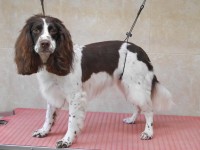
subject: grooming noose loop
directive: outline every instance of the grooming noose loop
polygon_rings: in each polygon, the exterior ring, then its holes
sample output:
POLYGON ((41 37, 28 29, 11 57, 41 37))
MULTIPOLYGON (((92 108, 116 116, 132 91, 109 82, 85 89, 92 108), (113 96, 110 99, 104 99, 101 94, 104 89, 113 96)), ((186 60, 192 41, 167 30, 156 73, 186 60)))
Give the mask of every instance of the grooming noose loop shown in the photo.
MULTIPOLYGON (((146 0, 144 0, 140 8, 134 21, 129 31, 129 32, 126 33, 126 37, 124 41, 127 43, 128 43, 129 37, 132 37, 132 33, 133 29, 134 28, 138 18, 140 14, 144 7, 146 0)), ((123 70, 121 74, 119 79, 121 80, 123 76, 125 68, 127 56, 128 52, 126 52, 124 63, 123 70)))

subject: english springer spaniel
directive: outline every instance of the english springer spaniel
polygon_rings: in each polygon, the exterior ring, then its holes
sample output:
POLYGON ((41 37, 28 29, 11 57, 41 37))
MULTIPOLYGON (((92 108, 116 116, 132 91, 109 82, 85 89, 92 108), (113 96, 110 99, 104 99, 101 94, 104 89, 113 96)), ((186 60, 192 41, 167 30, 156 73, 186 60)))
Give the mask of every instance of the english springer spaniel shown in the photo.
POLYGON ((133 116, 126 118, 122 121, 129 124, 134 123, 140 111, 144 114, 146 121, 145 128, 140 137, 143 140, 150 140, 153 136, 153 113, 155 109, 168 107, 172 102, 170 92, 163 86, 159 83, 153 71, 153 67, 146 53, 139 47, 132 43, 120 41, 107 41, 90 44, 83 46, 73 45, 70 33, 59 19, 50 16, 36 15, 28 19, 17 40, 15 46, 15 61, 17 65, 18 73, 24 75, 30 75, 36 72, 39 83, 41 94, 48 103, 47 108, 45 121, 43 127, 34 132, 32 136, 40 138, 47 136, 50 131, 52 126, 54 123, 57 109, 62 107, 65 103, 69 104, 69 111, 68 130, 63 138, 57 142, 56 148, 65 148, 70 146, 74 142, 75 138, 80 132, 83 127, 86 111, 87 100, 95 96, 107 87, 115 84, 123 94, 133 105, 133 116), (122 79, 120 78, 122 74, 125 60, 126 53, 127 55, 123 77, 122 79))

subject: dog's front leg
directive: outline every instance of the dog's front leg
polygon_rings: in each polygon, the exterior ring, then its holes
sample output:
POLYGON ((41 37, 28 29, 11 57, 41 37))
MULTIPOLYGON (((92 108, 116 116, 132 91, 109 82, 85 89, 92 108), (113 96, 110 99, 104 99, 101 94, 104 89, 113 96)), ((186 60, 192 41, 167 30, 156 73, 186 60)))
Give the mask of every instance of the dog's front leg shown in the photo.
POLYGON ((75 94, 74 99, 70 101, 69 110, 68 130, 66 134, 62 139, 57 142, 57 148, 66 148, 72 145, 72 144, 75 139, 75 138, 80 132, 83 127, 84 123, 86 106, 86 94, 82 93, 77 93, 79 94, 75 94))
POLYGON ((46 116, 45 121, 42 128, 39 129, 33 133, 33 137, 36 137, 41 138, 47 136, 47 135, 50 131, 53 124, 55 120, 56 114, 56 108, 53 106, 49 104, 47 105, 46 116))

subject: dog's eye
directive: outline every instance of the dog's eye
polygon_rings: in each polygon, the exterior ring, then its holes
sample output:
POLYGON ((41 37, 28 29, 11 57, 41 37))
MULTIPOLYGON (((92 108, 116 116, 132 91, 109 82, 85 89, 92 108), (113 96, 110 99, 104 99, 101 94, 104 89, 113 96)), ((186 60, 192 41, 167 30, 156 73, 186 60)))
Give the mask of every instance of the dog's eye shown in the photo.
POLYGON ((33 33, 38 34, 40 33, 40 30, 36 28, 32 30, 33 33))
POLYGON ((57 30, 53 28, 51 29, 49 30, 51 31, 49 31, 51 35, 55 35, 57 32, 57 30))

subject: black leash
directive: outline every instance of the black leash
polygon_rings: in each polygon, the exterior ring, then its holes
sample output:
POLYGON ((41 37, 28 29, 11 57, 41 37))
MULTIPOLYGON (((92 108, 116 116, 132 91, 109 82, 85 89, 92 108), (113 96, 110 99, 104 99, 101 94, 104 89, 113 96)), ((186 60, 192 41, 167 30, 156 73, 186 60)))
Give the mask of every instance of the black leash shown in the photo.
POLYGON ((41 4, 44 17, 45 15, 44 4, 44 0, 40 0, 41 2, 41 4))
MULTIPOLYGON (((127 36, 124 41, 127 43, 128 43, 129 37, 132 37, 132 33, 133 29, 134 28, 138 18, 140 14, 144 7, 146 0, 144 0, 140 8, 134 21, 129 31, 129 32, 126 33, 126 37, 127 36)), ((127 53, 126 52, 125 59, 123 69, 123 70, 119 79, 121 80, 123 76, 125 68, 126 61, 127 57, 127 53)))
POLYGON ((143 3, 140 8, 134 21, 129 31, 129 32, 126 33, 127 36, 124 41, 128 42, 130 36, 131 38, 132 36, 132 31, 135 26, 135 25, 140 14, 144 7, 146 0, 144 0, 143 3))

